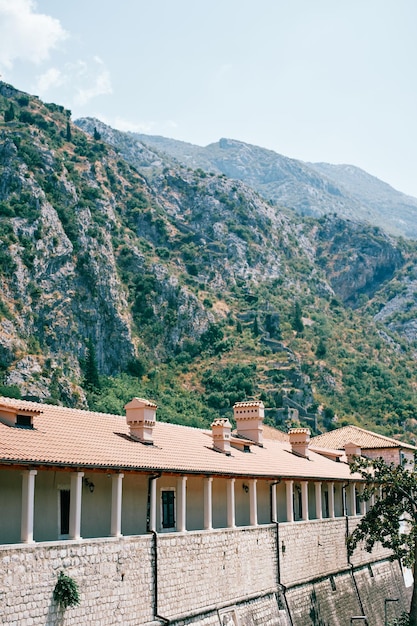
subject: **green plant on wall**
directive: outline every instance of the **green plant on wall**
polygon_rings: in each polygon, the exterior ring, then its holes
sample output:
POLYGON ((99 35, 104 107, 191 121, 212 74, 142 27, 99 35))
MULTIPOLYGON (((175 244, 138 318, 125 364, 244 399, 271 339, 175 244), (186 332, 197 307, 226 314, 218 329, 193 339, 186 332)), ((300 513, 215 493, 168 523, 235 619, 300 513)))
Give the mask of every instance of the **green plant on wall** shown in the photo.
POLYGON ((65 574, 62 570, 59 574, 58 579, 53 592, 53 599, 64 611, 67 607, 79 605, 79 593, 77 583, 70 577, 65 574))

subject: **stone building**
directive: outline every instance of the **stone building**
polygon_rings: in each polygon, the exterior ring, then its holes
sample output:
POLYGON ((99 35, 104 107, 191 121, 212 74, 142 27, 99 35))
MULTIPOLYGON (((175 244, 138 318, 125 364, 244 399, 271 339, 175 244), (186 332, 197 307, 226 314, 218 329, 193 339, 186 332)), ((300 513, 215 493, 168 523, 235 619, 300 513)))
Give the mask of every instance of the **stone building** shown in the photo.
POLYGON ((392 438, 369 431, 353 425, 348 425, 322 434, 312 438, 311 443, 317 448, 337 450, 350 454, 361 455, 368 458, 383 458, 386 463, 393 463, 397 464, 406 463, 411 466, 414 461, 415 446, 400 441, 396 439, 392 438))
POLYGON ((344 451, 311 444, 308 429, 292 428, 287 437, 266 438, 263 426, 264 407, 261 402, 240 402, 234 406, 235 431, 228 419, 215 419, 211 431, 157 422, 155 403, 137 397, 127 404, 125 416, 109 415, 0 397, 0 598, 3 623, 22 626, 53 625, 62 617, 51 595, 60 570, 74 578, 80 588, 80 605, 66 610, 65 623, 114 625, 199 624, 206 626, 225 624, 271 626, 348 623, 351 616, 367 615, 368 623, 381 623, 386 599, 396 594, 395 610, 407 607, 408 595, 399 563, 392 563, 383 548, 372 554, 360 552, 349 560, 345 545, 346 532, 351 532, 366 507, 356 498, 361 488, 360 476, 351 475, 344 451))

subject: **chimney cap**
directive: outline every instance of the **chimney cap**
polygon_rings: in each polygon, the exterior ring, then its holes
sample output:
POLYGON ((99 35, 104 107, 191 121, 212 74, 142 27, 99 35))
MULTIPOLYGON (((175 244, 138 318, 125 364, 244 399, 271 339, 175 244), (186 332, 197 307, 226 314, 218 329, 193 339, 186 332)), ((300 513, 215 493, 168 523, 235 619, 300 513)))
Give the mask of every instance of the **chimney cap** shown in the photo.
POLYGON ((290 428, 288 432, 288 434, 303 434, 310 435, 310 429, 306 428, 290 428))
POLYGON ((157 405, 149 400, 137 397, 134 397, 130 402, 126 404, 124 408, 126 409, 135 408, 142 408, 146 407, 153 408, 157 409, 157 405))
POLYGON ((255 407, 264 408, 264 405, 262 401, 253 401, 237 402, 233 405, 233 409, 234 408, 255 407))
POLYGON ((211 425, 212 427, 217 426, 230 426, 231 428, 231 424, 228 418, 215 418, 211 425))

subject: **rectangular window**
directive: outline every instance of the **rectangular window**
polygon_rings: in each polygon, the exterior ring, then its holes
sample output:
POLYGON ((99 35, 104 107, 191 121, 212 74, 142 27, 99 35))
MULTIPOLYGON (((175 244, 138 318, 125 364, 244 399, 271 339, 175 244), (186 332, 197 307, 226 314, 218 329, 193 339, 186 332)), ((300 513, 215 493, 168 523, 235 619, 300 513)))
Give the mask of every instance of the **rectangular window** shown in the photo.
POLYGON ((361 511, 360 506, 359 492, 355 488, 355 514, 358 515, 359 515, 361 511))
POLYGON ((61 536, 69 534, 69 525, 70 503, 70 490, 64 489, 60 489, 59 494, 60 516, 60 534, 61 536))
POLYGON ((162 502, 162 527, 165 529, 171 528, 175 528, 175 491, 171 490, 164 490, 161 492, 162 502))
POLYGON ((20 428, 26 428, 31 429, 33 428, 32 421, 32 417, 29 415, 23 415, 17 414, 16 419, 16 426, 20 428))

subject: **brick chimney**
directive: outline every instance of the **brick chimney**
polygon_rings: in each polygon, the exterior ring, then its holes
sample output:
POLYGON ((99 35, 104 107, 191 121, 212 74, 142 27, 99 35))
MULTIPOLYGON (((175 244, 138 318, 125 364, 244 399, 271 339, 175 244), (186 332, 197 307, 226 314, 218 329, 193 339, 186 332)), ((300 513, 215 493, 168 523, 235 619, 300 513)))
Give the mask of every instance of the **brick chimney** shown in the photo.
POLYGON ((349 464, 352 461, 354 456, 361 456, 361 447, 356 444, 352 442, 348 442, 344 444, 345 453, 349 464))
POLYGON ((307 428, 291 428, 288 433, 292 451, 293 453, 303 457, 308 458, 308 448, 310 440, 310 430, 307 428))
POLYGON ((211 425, 212 430, 213 446, 215 449, 224 453, 227 455, 231 454, 230 446, 231 440, 231 430, 232 426, 229 420, 222 418, 218 418, 220 419, 215 419, 211 425))
POLYGON ((263 430, 264 404, 260 401, 249 401, 247 402, 239 402, 234 405, 234 418, 236 422, 237 434, 258 444, 263 446, 263 430))
POLYGON ((126 417, 127 424, 129 425, 130 436, 146 444, 153 444, 153 431, 156 421, 156 413, 157 405, 145 399, 134 397, 129 403, 125 405, 126 417))

